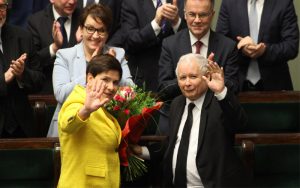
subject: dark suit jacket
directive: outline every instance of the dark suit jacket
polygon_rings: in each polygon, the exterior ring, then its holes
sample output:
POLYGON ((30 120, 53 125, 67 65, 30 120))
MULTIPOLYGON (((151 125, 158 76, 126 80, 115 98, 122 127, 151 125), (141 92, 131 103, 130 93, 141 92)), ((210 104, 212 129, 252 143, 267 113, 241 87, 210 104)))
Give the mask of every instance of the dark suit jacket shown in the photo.
POLYGON ((44 81, 44 77, 41 70, 40 65, 35 53, 31 35, 27 32, 20 28, 6 24, 2 28, 1 36, 3 44, 2 43, 3 51, 4 56, 0 55, 0 138, 4 127, 5 119, 10 115, 18 126, 20 126, 28 137, 31 136, 36 136, 36 128, 33 121, 33 111, 27 97, 28 94, 36 92, 41 88, 44 81), (12 60, 18 59, 23 53, 27 53, 27 59, 25 63, 25 68, 23 74, 23 78, 22 82, 23 88, 19 87, 15 78, 11 83, 7 84, 5 81, 4 74, 7 71, 12 60))
MULTIPOLYGON (((267 45, 266 52, 258 59, 258 63, 264 88, 266 90, 291 90, 293 89, 287 61, 296 57, 299 49, 299 30, 297 22, 297 18, 292 0, 265 0, 261 20, 258 39, 258 43, 263 42, 267 45)), ((235 40, 237 36, 250 36, 248 15, 247 6, 247 0, 223 0, 220 11, 216 31, 221 33, 235 40)), ((249 58, 241 54, 239 79, 241 88, 246 76, 250 58, 249 58)))
MULTIPOLYGON (((182 55, 192 53, 192 49, 188 29, 184 29, 172 36, 165 39, 162 46, 162 52, 159 61, 159 90, 163 96, 163 100, 171 100, 175 97, 181 94, 176 78, 175 71, 178 61, 182 55)), ((208 56, 212 51, 215 55, 215 61, 224 68, 225 78, 225 83, 227 87, 233 91, 238 91, 238 53, 235 42, 228 38, 216 33, 211 31, 209 40, 208 51, 208 56)))
MULTIPOLYGON (((109 33, 109 37, 107 43, 112 46, 121 47, 123 47, 122 35, 121 26, 121 8, 123 1, 124 0, 100 0, 100 3, 110 8, 112 12, 113 20, 112 26, 109 33)), ((83 0, 78 0, 77 3, 77 7, 81 9, 83 8, 83 0)))
MULTIPOLYGON (((53 94, 52 77, 52 72, 54 64, 55 57, 51 58, 49 50, 49 46, 53 43, 52 30, 53 23, 54 21, 54 17, 52 9, 52 4, 49 4, 45 9, 34 14, 29 17, 28 22, 28 30, 32 33, 35 46, 43 67, 43 71, 46 77, 46 81, 42 90, 41 93, 46 94, 53 94)), ((69 37, 68 47, 71 47, 77 44, 76 37, 75 35, 79 25, 79 20, 80 12, 78 8, 73 13, 72 18, 70 38, 69 37)))
MULTIPOLYGON (((128 56, 128 61, 130 69, 134 79, 134 81, 137 85, 142 86, 145 81, 146 90, 156 91, 158 86, 158 61, 160 56, 162 40, 168 36, 174 34, 173 29, 168 21, 166 24, 166 29, 164 33, 161 32, 158 36, 156 36, 150 22, 155 18, 156 10, 153 4, 152 0, 127 0, 123 2, 122 11, 122 28, 124 35, 124 47, 128 56)), ((183 18, 183 9, 183 1, 178 1, 179 13, 180 17, 183 18)), ((181 23, 179 30, 185 26, 184 18, 181 23)), ((167 1, 171 3, 171 0, 167 1)))
MULTIPOLYGON (((201 113, 199 136, 198 147, 198 151, 196 157, 196 165, 203 184, 206 187, 240 187, 248 184, 249 180, 244 167, 241 161, 238 157, 233 147, 234 143, 234 134, 238 126, 245 126, 246 118, 245 114, 238 102, 238 101, 234 94, 229 89, 226 96, 223 100, 218 101, 211 90, 208 90, 205 97, 201 113)), ((163 168, 163 177, 162 177, 165 187, 171 187, 173 178, 172 165, 173 152, 177 138, 177 134, 186 103, 186 98, 181 95, 174 99, 171 105, 170 116, 170 131, 168 139, 166 143, 167 147, 162 148, 167 148, 164 153, 163 168)), ((151 160, 160 158, 163 152, 154 150, 150 147, 150 152, 151 160)))

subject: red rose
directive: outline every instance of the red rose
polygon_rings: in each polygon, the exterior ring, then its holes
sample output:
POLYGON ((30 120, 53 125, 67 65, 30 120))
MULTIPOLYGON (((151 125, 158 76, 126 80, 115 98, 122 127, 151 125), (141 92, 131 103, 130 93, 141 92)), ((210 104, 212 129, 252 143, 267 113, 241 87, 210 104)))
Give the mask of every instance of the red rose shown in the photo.
POLYGON ((125 109, 123 112, 127 115, 131 114, 130 113, 130 110, 129 109, 125 109))

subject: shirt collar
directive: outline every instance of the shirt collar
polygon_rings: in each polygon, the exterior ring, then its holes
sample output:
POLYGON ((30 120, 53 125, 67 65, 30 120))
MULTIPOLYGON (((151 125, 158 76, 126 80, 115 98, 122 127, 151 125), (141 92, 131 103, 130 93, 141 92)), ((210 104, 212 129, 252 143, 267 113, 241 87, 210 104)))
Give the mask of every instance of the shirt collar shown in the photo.
POLYGON ((188 107, 189 103, 193 102, 198 109, 201 110, 204 100, 204 99, 206 95, 206 91, 207 92, 206 90, 199 98, 193 101, 189 100, 191 99, 186 98, 186 104, 188 107))
MULTIPOLYGON (((56 9, 54 7, 54 5, 52 5, 52 8, 55 21, 56 20, 60 17, 62 16, 56 11, 56 9)), ((70 15, 66 17, 70 18, 68 19, 71 20, 72 16, 73 15, 70 15)))
MULTIPOLYGON (((204 46, 208 47, 210 33, 210 29, 200 40, 204 46)), ((190 32, 192 31, 189 31, 190 40, 191 42, 191 46, 193 46, 198 39, 190 32)))

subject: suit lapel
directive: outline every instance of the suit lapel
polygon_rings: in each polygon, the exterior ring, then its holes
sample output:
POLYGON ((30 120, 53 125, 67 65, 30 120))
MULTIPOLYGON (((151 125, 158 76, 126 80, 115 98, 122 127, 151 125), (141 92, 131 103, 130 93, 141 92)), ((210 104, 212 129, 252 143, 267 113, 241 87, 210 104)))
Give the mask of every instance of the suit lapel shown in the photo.
MULTIPOLYGON (((171 129, 170 138, 169 142, 170 144, 168 145, 172 147, 170 148, 174 148, 176 140, 177 140, 177 135, 181 120, 181 118, 183 114, 186 102, 185 97, 182 96, 178 102, 176 106, 177 111, 177 115, 174 117, 169 117, 173 119, 174 120, 170 120, 170 123, 172 123, 172 126, 171 124, 169 125, 175 128, 171 129)), ((172 151, 173 153, 173 150, 169 150, 172 151)))
POLYGON ((79 17, 80 11, 79 9, 75 9, 74 13, 73 11, 71 26, 71 29, 68 45, 70 47, 74 46, 77 42, 76 39, 76 32, 78 28, 79 22, 79 17))
POLYGON ((121 139, 121 133, 120 135, 121 129, 118 123, 118 122, 110 113, 105 110, 105 108, 102 108, 102 112, 103 111, 105 115, 103 116, 106 120, 105 121, 109 128, 113 131, 115 136, 116 136, 117 142, 120 143, 121 139))
POLYGON ((47 33, 47 35, 45 35, 49 37, 49 39, 48 39, 51 44, 53 41, 52 32, 52 28, 54 20, 54 16, 52 8, 52 4, 49 4, 46 10, 45 11, 45 18, 47 19, 44 19, 46 23, 45 24, 46 28, 45 26, 46 29, 43 31, 47 33))
POLYGON ((244 37, 250 35, 249 23, 248 10, 248 4, 247 6, 248 0, 241 0, 243 1, 239 1, 235 2, 240 4, 239 5, 238 7, 240 7, 241 11, 238 11, 240 15, 239 15, 241 20, 243 21, 241 22, 245 24, 241 24, 240 27, 242 27, 241 31, 244 33, 242 33, 242 37, 244 37))
POLYGON ((214 31, 211 30, 210 32, 209 43, 207 53, 207 57, 208 57, 210 53, 214 53, 215 54, 214 58, 215 57, 214 61, 218 63, 220 67, 221 66, 224 67, 224 64, 221 63, 227 63, 223 61, 220 61, 220 57, 224 56, 222 55, 222 51, 218 50, 222 44, 218 44, 221 42, 219 42, 219 38, 214 31))
MULTIPOLYGON (((208 45, 207 56, 208 58, 209 54, 213 52, 214 53, 218 52, 218 50, 216 50, 218 46, 217 42, 218 44, 218 41, 216 39, 215 34, 211 29, 210 31, 209 41, 208 45)), ((215 57, 219 57, 217 53, 215 56, 215 57)), ((218 62, 217 60, 214 61, 218 62)))
POLYGON ((208 90, 205 97, 203 104, 203 106, 201 112, 200 127, 198 141, 198 146, 197 153, 198 153, 202 145, 204 137, 204 133, 206 129, 207 125, 208 112, 208 108, 211 102, 213 95, 213 93, 209 90, 208 90))
POLYGON ((146 15, 145 19, 147 19, 147 23, 152 21, 155 16, 156 12, 156 10, 153 4, 152 0, 137 0, 139 1, 137 2, 142 4, 138 7, 143 7, 143 10, 146 15))
POLYGON ((272 0, 265 0, 264 3, 261 19, 259 31, 258 42, 261 41, 262 38, 264 34, 264 28, 269 28, 265 26, 268 25, 269 17, 272 13, 273 8, 275 3, 274 2, 276 1, 272 0))
POLYGON ((2 35, 2 42, 3 52, 5 59, 5 65, 6 65, 8 69, 9 64, 10 66, 10 61, 12 60, 16 60, 18 57, 18 49, 19 49, 17 45, 19 43, 17 38, 15 36, 14 38, 14 33, 9 29, 8 25, 5 24, 2 31, 5 35, 6 36, 2 35))
MULTIPOLYGON (((192 53, 192 48, 190 40, 189 31, 188 29, 184 29, 182 34, 181 37, 181 42, 177 42, 180 44, 182 44, 179 49, 180 50, 178 56, 179 54, 178 60, 180 57, 180 56, 190 53, 192 53)), ((176 63, 177 65, 177 62, 176 63)))

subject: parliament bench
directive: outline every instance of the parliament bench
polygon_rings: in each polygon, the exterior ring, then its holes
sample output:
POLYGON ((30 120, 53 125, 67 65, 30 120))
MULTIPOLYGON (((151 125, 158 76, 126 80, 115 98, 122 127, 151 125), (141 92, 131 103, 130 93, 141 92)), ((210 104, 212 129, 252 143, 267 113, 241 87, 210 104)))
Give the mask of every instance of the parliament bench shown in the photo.
MULTIPOLYGON (((256 134, 237 134, 235 137, 235 149, 246 167, 253 180, 253 187, 300 187, 300 133, 256 134)), ((27 138, 23 139, 0 139, 0 187, 56 187, 59 178, 60 170, 60 148, 58 138, 27 138)), ((145 143, 150 142, 162 142, 166 136, 142 136, 141 142, 145 143)))
POLYGON ((45 188, 56 187, 58 181, 60 165, 59 143, 57 138, 25 138, 23 139, 0 139, 0 187, 15 187, 24 188, 41 187, 45 188))
MULTIPOLYGON (((246 126, 238 130, 238 133, 287 133, 300 132, 300 92, 296 91, 279 91, 275 92, 248 92, 240 93, 238 97, 240 102, 248 117, 248 121, 246 126)), ((40 137, 45 137, 47 133, 57 103, 53 95, 30 95, 29 100, 34 110, 35 120, 39 128, 38 132, 40 137)), ((157 123, 159 115, 154 115, 157 123)))
POLYGON ((300 133, 286 133, 264 134, 259 134, 256 133, 252 134, 237 134, 235 139, 237 145, 242 144, 246 148, 244 154, 243 160, 246 161, 246 166, 252 176, 253 182, 253 187, 300 187, 300 133))
MULTIPOLYGON (((248 116, 248 121, 247 126, 238 130, 236 137, 236 150, 247 168, 253 179, 254 187, 300 187, 300 177, 299 173, 300 169, 299 163, 300 157, 299 145, 300 145, 300 92, 287 91, 281 92, 254 92, 240 93, 238 97, 240 102, 248 116)), ((30 96, 29 98, 35 110, 37 120, 39 123, 42 136, 46 135, 52 116, 56 106, 56 102, 53 96, 30 96)), ((141 140, 144 143, 156 141, 160 141, 166 137, 163 136, 143 136, 141 140)))
POLYGON ((296 91, 278 91, 276 92, 247 92, 239 94, 239 100, 243 108, 247 115, 248 119, 247 125, 244 127, 239 129, 237 133, 291 133, 300 132, 300 92, 296 91))
MULTIPOLYGON (((288 187, 293 188, 300 187, 300 133, 276 133, 272 134, 256 133, 250 133, 246 134, 235 134, 235 150, 246 168, 252 180, 252 187, 273 187, 284 188, 288 187)), ((148 142, 162 142, 167 136, 143 136, 140 141, 144 144, 148 142)), ((155 177, 156 180, 160 180, 160 177, 155 177)), ((160 183, 155 182, 156 185, 160 183)))

